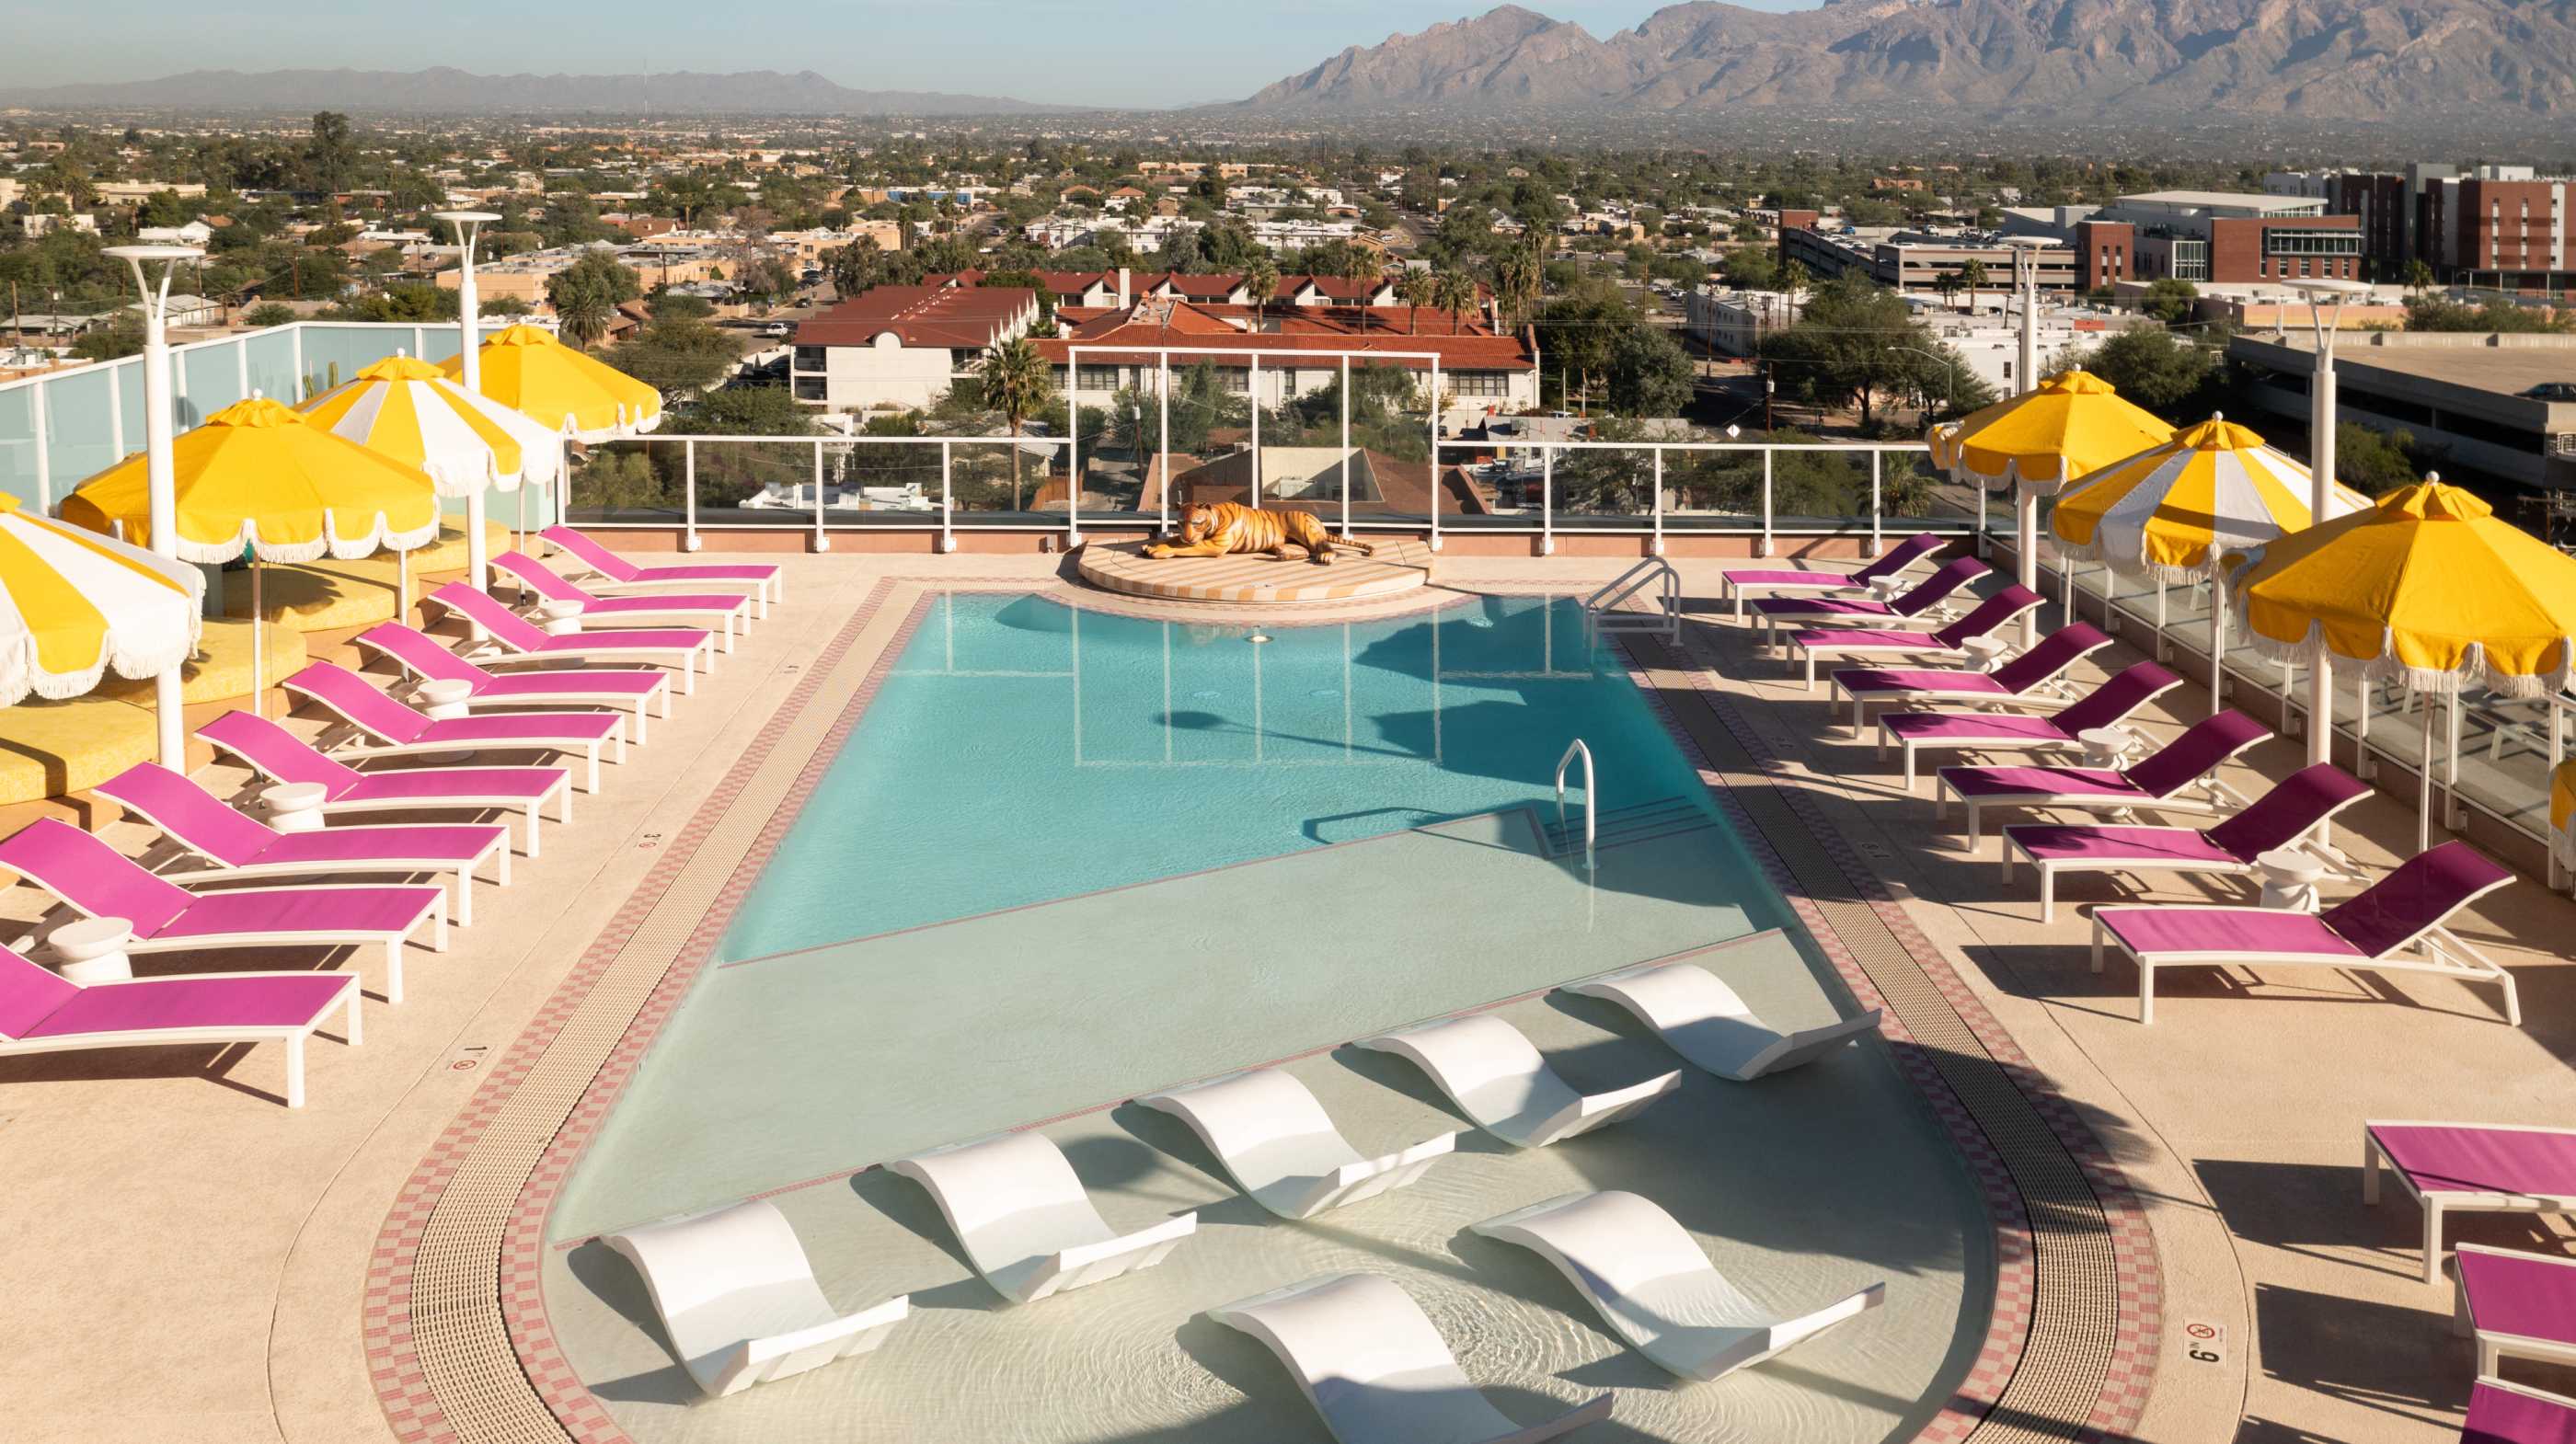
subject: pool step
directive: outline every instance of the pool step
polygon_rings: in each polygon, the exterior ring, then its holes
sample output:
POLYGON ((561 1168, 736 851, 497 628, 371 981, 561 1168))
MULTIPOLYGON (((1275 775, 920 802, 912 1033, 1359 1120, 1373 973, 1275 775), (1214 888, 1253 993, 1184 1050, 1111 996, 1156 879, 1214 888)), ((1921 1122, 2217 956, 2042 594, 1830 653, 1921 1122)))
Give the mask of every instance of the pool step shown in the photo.
MULTIPOLYGON (((1688 798, 1668 797, 1604 810, 1598 816, 1595 828, 1596 847, 1607 848, 1700 829, 1711 824, 1707 812, 1688 798)), ((1558 858, 1581 850, 1584 836, 1581 814, 1570 808, 1562 827, 1544 808, 1541 827, 1549 858, 1558 858)))

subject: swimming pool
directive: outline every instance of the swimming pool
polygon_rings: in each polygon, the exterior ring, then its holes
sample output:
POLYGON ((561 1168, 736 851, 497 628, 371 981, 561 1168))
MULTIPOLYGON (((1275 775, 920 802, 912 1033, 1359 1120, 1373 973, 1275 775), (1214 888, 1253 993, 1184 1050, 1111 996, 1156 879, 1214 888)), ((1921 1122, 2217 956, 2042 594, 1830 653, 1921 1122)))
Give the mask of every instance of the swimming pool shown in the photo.
POLYGON ((1706 817, 1706 796, 1625 674, 1586 644, 1579 609, 1566 600, 1495 598, 1410 620, 1310 627, 1196 626, 1077 611, 1046 599, 952 593, 938 598, 761 877, 721 945, 724 960, 746 959, 1390 833, 1422 823, 1543 801, 1553 814, 1553 766, 1570 739, 1584 737, 1600 764, 1605 809, 1676 799, 1706 817))
POLYGON ((1618 1390, 1620 1418, 1649 1437, 1873 1441, 1907 1434, 1938 1406, 1981 1340, 1993 1273, 1981 1203, 1936 1124, 1876 1042, 1751 1088, 1692 1072, 1673 1099, 1633 1122, 1542 1151, 1513 1152, 1471 1131, 1420 1185, 1299 1226, 1278 1225, 1238 1196, 1183 1130, 1123 1099, 1237 1069, 1280 1065, 1305 1082, 1359 1149, 1371 1155, 1461 1125, 1421 1081, 1344 1042, 1464 1009, 1495 1009, 1582 1089, 1620 1086, 1675 1066, 1661 1042, 1553 985, 1647 959, 1690 957, 1784 1028, 1818 1025, 1852 1006, 1636 687, 1563 601, 1488 597, 1430 615, 1355 626, 1164 626, 1016 596, 934 595, 697 979, 580 1158, 547 1219, 546 1309, 570 1359, 632 1437, 655 1444, 803 1437, 1114 1440, 1320 1437, 1286 1378, 1201 1317, 1207 1308, 1323 1270, 1386 1271, 1426 1305, 1473 1375, 1618 1390), (1679 1390, 1567 1308, 1544 1272, 1462 1235, 1463 1223, 1580 1188, 1628 1188, 1663 1200, 1722 1265, 1782 1301, 1884 1279, 1890 1301, 1869 1323, 1719 1386, 1679 1390), (916 1315, 876 1354, 703 1408, 666 1351, 633 1274, 594 1235, 759 1194, 789 1214, 829 1296, 855 1304, 908 1292, 916 1315), (1012 1127, 1053 1137, 1117 1228, 1198 1208, 1201 1232, 1157 1270, 1026 1309, 996 1309, 919 1188, 871 1165, 1012 1127), (1573 737, 1591 746, 1601 776, 1601 847, 1592 858, 1555 827, 1554 765, 1573 737))

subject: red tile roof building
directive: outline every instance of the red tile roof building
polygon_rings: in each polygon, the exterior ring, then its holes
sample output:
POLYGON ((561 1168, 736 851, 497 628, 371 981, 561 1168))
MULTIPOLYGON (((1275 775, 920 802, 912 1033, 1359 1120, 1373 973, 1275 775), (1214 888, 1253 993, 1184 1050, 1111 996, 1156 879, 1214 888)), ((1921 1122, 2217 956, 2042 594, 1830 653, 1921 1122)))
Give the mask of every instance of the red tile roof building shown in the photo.
POLYGON ((796 397, 838 411, 928 407, 959 379, 974 373, 991 346, 1026 334, 1039 320, 1037 293, 1025 287, 877 286, 801 323, 795 331, 791 381, 796 397))

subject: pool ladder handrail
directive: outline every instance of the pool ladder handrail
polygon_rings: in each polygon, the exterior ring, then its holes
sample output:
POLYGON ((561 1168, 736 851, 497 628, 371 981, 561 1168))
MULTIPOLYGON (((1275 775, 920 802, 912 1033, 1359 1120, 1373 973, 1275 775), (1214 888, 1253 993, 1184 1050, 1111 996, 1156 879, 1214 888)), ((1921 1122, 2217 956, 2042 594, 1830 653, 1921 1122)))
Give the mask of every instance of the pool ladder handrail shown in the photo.
POLYGON ((1607 631, 1661 633, 1667 642, 1677 642, 1681 612, 1681 584, 1677 571, 1662 556, 1648 556, 1582 601, 1581 606, 1587 630, 1596 635, 1607 631), (1650 585, 1659 585, 1656 613, 1644 614, 1617 610, 1621 604, 1650 585))
POLYGON ((1579 755, 1583 766, 1584 848, 1587 871, 1595 867, 1594 852, 1597 817, 1594 758, 1586 742, 1578 737, 1572 741, 1560 758, 1555 770, 1555 782, 1558 834, 1561 839, 1566 834, 1566 777, 1569 766, 1579 755))

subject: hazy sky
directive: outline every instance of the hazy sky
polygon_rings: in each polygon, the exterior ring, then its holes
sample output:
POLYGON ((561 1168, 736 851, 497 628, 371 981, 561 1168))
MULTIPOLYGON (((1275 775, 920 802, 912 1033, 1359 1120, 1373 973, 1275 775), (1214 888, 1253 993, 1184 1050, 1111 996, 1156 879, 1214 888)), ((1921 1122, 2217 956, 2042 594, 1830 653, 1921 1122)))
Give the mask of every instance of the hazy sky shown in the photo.
MULTIPOLYGON (((983 0, 828 0, 800 5, 729 0, 339 0, 318 6, 309 0, 20 0, 0 48, 0 106, 12 87, 149 78, 194 69, 348 68, 410 70, 444 64, 482 73, 812 69, 853 88, 953 91, 1073 104, 1169 104, 1236 98, 1342 50, 1491 8, 1489 0, 983 0)), ((1604 34, 1636 24, 1660 6, 1652 0, 1529 0, 1528 7, 1604 34)), ((1759 10, 1809 9, 1816 0, 1735 0, 1759 10)))

